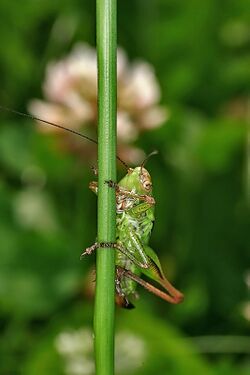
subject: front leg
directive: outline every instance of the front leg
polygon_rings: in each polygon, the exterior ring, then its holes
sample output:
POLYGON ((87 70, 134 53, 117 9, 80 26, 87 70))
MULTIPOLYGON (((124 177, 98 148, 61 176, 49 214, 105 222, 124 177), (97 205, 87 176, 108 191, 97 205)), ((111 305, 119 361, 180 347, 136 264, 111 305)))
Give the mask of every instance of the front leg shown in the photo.
POLYGON ((144 194, 138 194, 132 191, 119 186, 117 183, 111 180, 108 180, 104 182, 110 187, 115 189, 117 194, 132 198, 137 199, 144 201, 152 206, 155 205, 155 200, 152 196, 144 194))
MULTIPOLYGON (((149 205, 148 207, 155 205, 155 199, 151 196, 142 194, 138 194, 127 189, 121 187, 116 183, 110 180, 109 181, 105 181, 106 185, 107 183, 109 187, 114 188, 115 188, 117 196, 118 195, 123 195, 123 196, 135 199, 140 199, 138 200, 144 201, 149 205)), ((96 195, 98 192, 98 182, 96 181, 92 181, 89 183, 89 187, 96 195)))
POLYGON ((95 193, 96 195, 98 192, 98 182, 96 181, 91 181, 89 184, 89 189, 95 193))
POLYGON ((98 168, 94 166, 92 166, 91 169, 95 176, 98 176, 98 168))

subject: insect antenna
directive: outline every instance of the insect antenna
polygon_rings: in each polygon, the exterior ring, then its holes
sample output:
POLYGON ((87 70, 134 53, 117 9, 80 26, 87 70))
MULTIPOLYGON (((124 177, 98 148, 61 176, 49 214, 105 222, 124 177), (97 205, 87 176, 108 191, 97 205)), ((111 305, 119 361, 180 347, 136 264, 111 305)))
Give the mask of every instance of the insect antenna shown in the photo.
MULTIPOLYGON (((94 139, 74 130, 68 128, 58 124, 45 120, 35 116, 25 113, 6 107, 4 107, 0 105, 0 110, 7 111, 24 117, 29 118, 33 120, 41 122, 42 124, 46 124, 57 128, 68 132, 81 137, 93 143, 98 144, 98 142, 94 139)), ((129 169, 128 165, 118 156, 115 157, 124 165, 124 166, 127 170, 129 169)))
POLYGON ((158 152, 159 151, 155 150, 153 151, 149 154, 148 154, 141 164, 140 168, 141 166, 141 172, 142 174, 142 169, 145 165, 149 158, 154 155, 158 154, 158 152))

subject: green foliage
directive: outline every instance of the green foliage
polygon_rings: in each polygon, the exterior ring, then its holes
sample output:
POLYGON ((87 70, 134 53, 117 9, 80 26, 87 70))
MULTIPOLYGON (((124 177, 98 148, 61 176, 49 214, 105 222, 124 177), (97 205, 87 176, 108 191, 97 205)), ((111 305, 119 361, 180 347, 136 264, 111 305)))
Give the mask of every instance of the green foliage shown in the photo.
MULTIPOLYGON (((169 278, 185 295, 185 303, 173 307, 140 289, 141 297, 134 312, 118 311, 117 331, 132 331, 145 342, 147 353, 141 367, 130 373, 139 374, 158 373, 175 375, 197 373, 225 375, 246 375, 250 369, 246 350, 238 355, 225 350, 209 355, 199 347, 195 348, 195 336, 212 336, 223 335, 245 336, 249 331, 243 309, 247 299, 246 275, 249 262, 249 214, 247 206, 248 187, 246 141, 249 106, 249 31, 247 27, 249 2, 244 0, 223 2, 154 0, 119 1, 118 8, 118 43, 127 51, 131 59, 145 59, 154 65, 162 90, 162 101, 170 110, 171 116, 164 126, 147 133, 137 142, 146 153, 158 148, 159 156, 151 159, 147 166, 152 176, 156 201, 156 220, 151 242, 169 278)), ((91 163, 66 154, 53 137, 38 135, 34 126, 12 115, 0 113, 0 244, 0 314, 1 328, 0 351, 0 374, 22 375, 37 374, 63 374, 64 363, 53 343, 58 333, 92 324, 88 285, 87 281, 94 259, 78 260, 82 250, 93 243, 96 233, 96 199, 88 189, 88 183, 92 178, 90 169, 91 163)), ((93 1, 30 1, 22 2, 1 1, 1 76, 0 103, 24 111, 30 98, 41 96, 41 84, 47 62, 66 54, 77 40, 83 40, 93 45, 95 40, 95 13, 93 1)))

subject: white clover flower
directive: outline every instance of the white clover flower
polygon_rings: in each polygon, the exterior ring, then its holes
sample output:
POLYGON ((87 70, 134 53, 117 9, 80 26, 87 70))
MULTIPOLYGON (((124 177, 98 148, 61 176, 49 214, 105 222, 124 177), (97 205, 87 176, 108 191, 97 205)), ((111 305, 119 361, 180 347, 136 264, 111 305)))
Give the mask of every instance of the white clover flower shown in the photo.
MULTIPOLYGON (((248 299, 248 301, 243 303, 242 310, 242 314, 244 318, 248 321, 250 321, 250 302, 248 299)), ((250 290, 250 270, 247 270, 244 276, 244 280, 248 290, 250 290)))
POLYGON ((242 310, 242 314, 244 318, 248 321, 250 321, 250 302, 245 302, 243 305, 242 310))
POLYGON ((248 289, 250 290, 250 270, 247 270, 247 271, 244 276, 244 280, 246 284, 248 289))
MULTIPOLYGON (((70 375, 94 375, 95 371, 94 357, 93 336, 90 328, 86 327, 81 329, 68 331, 59 333, 55 340, 55 347, 57 351, 61 356, 63 360, 65 374, 70 375)), ((117 333, 115 340, 116 342, 115 362, 116 374, 123 375, 133 373, 141 366, 147 354, 146 342, 140 337, 132 332, 128 331, 122 331, 117 333)))
POLYGON ((92 333, 90 328, 84 328, 77 330, 72 330, 60 333, 55 340, 55 346, 57 351, 62 357, 64 362, 65 368, 65 373, 68 375, 93 375, 95 372, 95 368, 93 354, 93 340, 92 333))
POLYGON ((141 367, 143 362, 145 359, 147 351, 145 342, 142 338, 135 334, 129 331, 122 331, 117 333, 115 340, 116 340, 116 344, 115 363, 117 372, 123 374, 133 373, 137 368, 141 367))
MULTIPOLYGON (((72 129, 80 131, 84 134, 95 133, 97 121, 97 62, 95 49, 86 44, 82 43, 76 45, 70 54, 60 61, 48 63, 45 80, 43 87, 45 100, 31 100, 29 107, 30 112, 37 117, 60 124, 72 129)), ((139 162, 138 158, 142 156, 142 152, 129 144, 139 137, 140 132, 149 130, 162 125, 168 119, 168 112, 166 108, 158 105, 161 95, 160 88, 155 76, 154 68, 146 62, 139 62, 129 65, 126 54, 122 49, 118 49, 117 68, 118 86, 117 113, 118 150, 119 156, 122 149, 123 158, 128 161, 139 162)), ((61 132, 55 128, 40 126, 41 130, 45 132, 61 132)), ((74 145, 67 143, 68 148, 75 151, 74 145)), ((75 144, 82 140, 74 140, 75 144)))
POLYGON ((74 330, 68 331, 60 333, 57 337, 55 343, 58 352, 66 356, 69 356, 83 353, 88 354, 93 352, 93 342, 92 333, 89 328, 82 328, 84 329, 74 330))
POLYGON ((13 214, 15 219, 21 227, 27 229, 31 229, 46 233, 51 233, 58 230, 58 225, 55 213, 52 206, 49 198, 43 191, 33 187, 27 187, 19 192, 15 197, 12 202, 13 214))

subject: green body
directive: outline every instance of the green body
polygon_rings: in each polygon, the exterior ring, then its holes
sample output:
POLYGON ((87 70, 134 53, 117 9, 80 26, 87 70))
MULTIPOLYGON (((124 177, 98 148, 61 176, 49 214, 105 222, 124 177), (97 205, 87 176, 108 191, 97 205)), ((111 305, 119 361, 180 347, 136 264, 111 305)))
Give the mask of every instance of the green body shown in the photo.
MULTIPOLYGON (((121 210, 117 209, 117 217, 116 221, 117 225, 116 235, 117 243, 122 245, 130 253, 138 259, 138 261, 147 261, 146 252, 146 245, 148 245, 155 218, 154 215, 154 206, 149 206, 141 212, 137 209, 140 204, 146 205, 137 198, 132 199, 128 197, 122 197, 125 208, 121 210)), ((116 251, 116 264, 121 267, 130 271, 139 276, 142 274, 142 268, 137 265, 127 256, 119 251, 116 251)), ((119 186, 139 194, 144 192, 140 191, 140 186, 137 185, 138 180, 136 174, 134 175, 126 175, 118 184, 119 186)), ((137 283, 131 279, 124 277, 121 280, 121 291, 127 296, 134 295, 137 283)), ((119 201, 119 196, 117 200, 119 201)))
MULTIPOLYGON (((134 295, 137 283, 141 284, 150 291, 158 295, 162 298, 172 303, 179 303, 183 298, 182 294, 171 285, 166 278, 163 272, 157 255, 148 245, 155 218, 154 213, 155 200, 152 195, 152 184, 150 174, 143 166, 134 168, 130 168, 124 178, 115 186, 116 190, 117 213, 116 224, 116 243, 114 247, 116 248, 116 267, 129 272, 120 273, 116 280, 116 286, 117 292, 121 300, 121 304, 125 307, 128 302, 127 298, 134 295), (169 294, 164 293, 150 284, 144 281, 139 277, 143 274, 160 284, 169 294)), ((96 194, 98 191, 98 187, 96 182, 90 182, 90 187, 96 194)))

